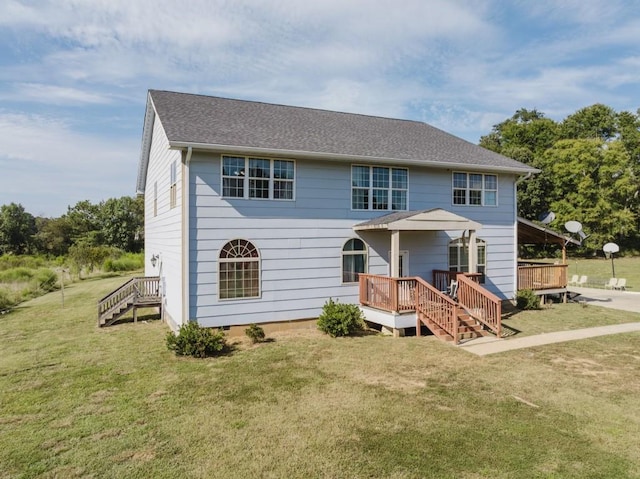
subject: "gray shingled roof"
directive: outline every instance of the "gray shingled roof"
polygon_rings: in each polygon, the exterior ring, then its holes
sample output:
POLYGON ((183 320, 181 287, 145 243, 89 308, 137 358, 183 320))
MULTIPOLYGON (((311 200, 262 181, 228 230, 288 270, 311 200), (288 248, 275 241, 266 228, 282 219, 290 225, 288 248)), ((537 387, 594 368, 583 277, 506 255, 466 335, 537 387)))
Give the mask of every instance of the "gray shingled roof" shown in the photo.
POLYGON ((526 173, 535 170, 524 164, 485 149, 421 122, 378 117, 207 96, 155 90, 150 90, 150 98, 172 146, 190 144, 238 147, 331 155, 402 161, 422 161, 426 163, 464 165, 526 173))

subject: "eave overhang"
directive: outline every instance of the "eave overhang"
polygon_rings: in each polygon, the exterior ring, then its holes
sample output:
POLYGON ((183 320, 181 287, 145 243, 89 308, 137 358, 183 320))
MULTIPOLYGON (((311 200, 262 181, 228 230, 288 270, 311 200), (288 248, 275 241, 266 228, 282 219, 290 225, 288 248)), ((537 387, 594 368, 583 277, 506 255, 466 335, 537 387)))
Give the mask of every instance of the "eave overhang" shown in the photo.
POLYGON ((427 231, 478 230, 482 228, 482 224, 439 208, 420 211, 408 211, 391 213, 353 226, 353 231, 427 231))

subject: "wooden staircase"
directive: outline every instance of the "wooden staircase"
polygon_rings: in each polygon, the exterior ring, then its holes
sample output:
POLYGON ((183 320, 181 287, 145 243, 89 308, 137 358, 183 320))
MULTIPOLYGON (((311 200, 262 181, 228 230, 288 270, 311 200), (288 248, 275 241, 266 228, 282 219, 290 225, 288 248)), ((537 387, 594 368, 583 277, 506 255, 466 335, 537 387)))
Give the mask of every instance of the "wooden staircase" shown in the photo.
POLYGON ((98 302, 98 327, 104 327, 112 324, 129 311, 133 309, 134 321, 137 321, 137 309, 141 307, 161 307, 162 301, 159 289, 160 283, 160 277, 137 277, 131 279, 121 286, 100 300, 98 302))
POLYGON ((416 295, 417 335, 420 336, 420 329, 423 324, 437 337, 445 341, 451 341, 457 344, 461 341, 489 335, 490 331, 499 338, 501 334, 501 301, 494 295, 470 279, 460 275, 458 279, 459 285, 457 302, 452 299, 418 277, 416 283, 416 295))

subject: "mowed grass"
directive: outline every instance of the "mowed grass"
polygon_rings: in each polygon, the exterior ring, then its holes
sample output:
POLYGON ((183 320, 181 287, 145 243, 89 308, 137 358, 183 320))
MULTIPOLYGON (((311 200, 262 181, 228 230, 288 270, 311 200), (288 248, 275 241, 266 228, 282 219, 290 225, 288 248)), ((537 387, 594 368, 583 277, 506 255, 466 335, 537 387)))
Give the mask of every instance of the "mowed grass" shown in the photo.
MULTIPOLYGON (((605 282, 613 276, 612 263, 611 259, 601 258, 597 258, 589 259, 569 257, 567 261, 569 266, 568 270, 569 280, 574 275, 586 275, 591 279, 599 279, 605 282)), ((640 291, 640 257, 619 257, 616 255, 613 262, 614 263, 615 275, 618 278, 626 278, 628 288, 632 291, 640 291)))
MULTIPOLYGON (((624 334, 522 350, 480 358, 431 337, 393 338, 374 335, 334 340, 313 330, 269 335, 274 341, 253 346, 244 341, 228 356, 203 360, 176 357, 164 347, 167 327, 158 321, 127 323, 103 329, 95 328, 96 300, 124 280, 113 278, 73 284, 65 289, 65 310, 61 308, 59 292, 31 300, 0 319, 0 478, 56 478, 79 477, 112 478, 215 478, 220 477, 263 478, 425 478, 615 478, 640 477, 640 334, 624 334)), ((550 308, 529 321, 545 324, 544 318, 566 310, 550 308)), ((584 309, 575 308, 566 314, 577 317, 584 309)), ((586 312, 608 311, 590 305, 586 312)))

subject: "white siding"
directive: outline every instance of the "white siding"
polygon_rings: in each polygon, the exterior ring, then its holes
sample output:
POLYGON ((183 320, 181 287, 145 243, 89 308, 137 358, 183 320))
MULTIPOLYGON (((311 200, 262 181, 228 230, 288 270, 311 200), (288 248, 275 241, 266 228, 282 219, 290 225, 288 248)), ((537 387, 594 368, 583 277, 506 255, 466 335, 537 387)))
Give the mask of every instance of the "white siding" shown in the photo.
MULTIPOLYGON (((325 301, 331 297, 344 302, 358 303, 358 286, 341 284, 341 248, 349 238, 360 236, 369 246, 369 273, 388 275, 388 254, 390 247, 389 232, 368 232, 358 235, 351 230, 354 224, 388 213, 380 211, 351 211, 350 165, 345 163, 298 160, 296 164, 296 201, 221 199, 220 156, 194 152, 190 168, 190 316, 206 326, 234 325, 317 317, 325 301), (227 241, 237 238, 249 240, 259 249, 261 260, 261 298, 219 301, 217 259, 221 248, 227 241)), ((499 176, 499 207, 452 206, 451 171, 411 167, 409 171, 409 210, 442 208, 480 222, 483 226, 477 236, 487 242, 487 287, 502 298, 511 298, 514 293, 514 223, 515 211, 513 183, 515 179, 512 175, 499 176)), ((409 250, 409 275, 421 275, 430 282, 432 269, 447 269, 448 241, 462 235, 460 231, 447 232, 401 233, 400 250, 409 250)))
POLYGON ((169 150, 169 144, 159 118, 155 118, 146 183, 145 206, 145 275, 160 275, 163 295, 164 311, 174 328, 183 323, 182 310, 182 265, 181 188, 181 152, 169 150), (176 205, 171 209, 170 205, 170 164, 177 161, 176 205), (157 216, 154 216, 153 186, 157 181, 157 216), (159 255, 159 261, 154 269, 149 261, 153 255, 159 255))

